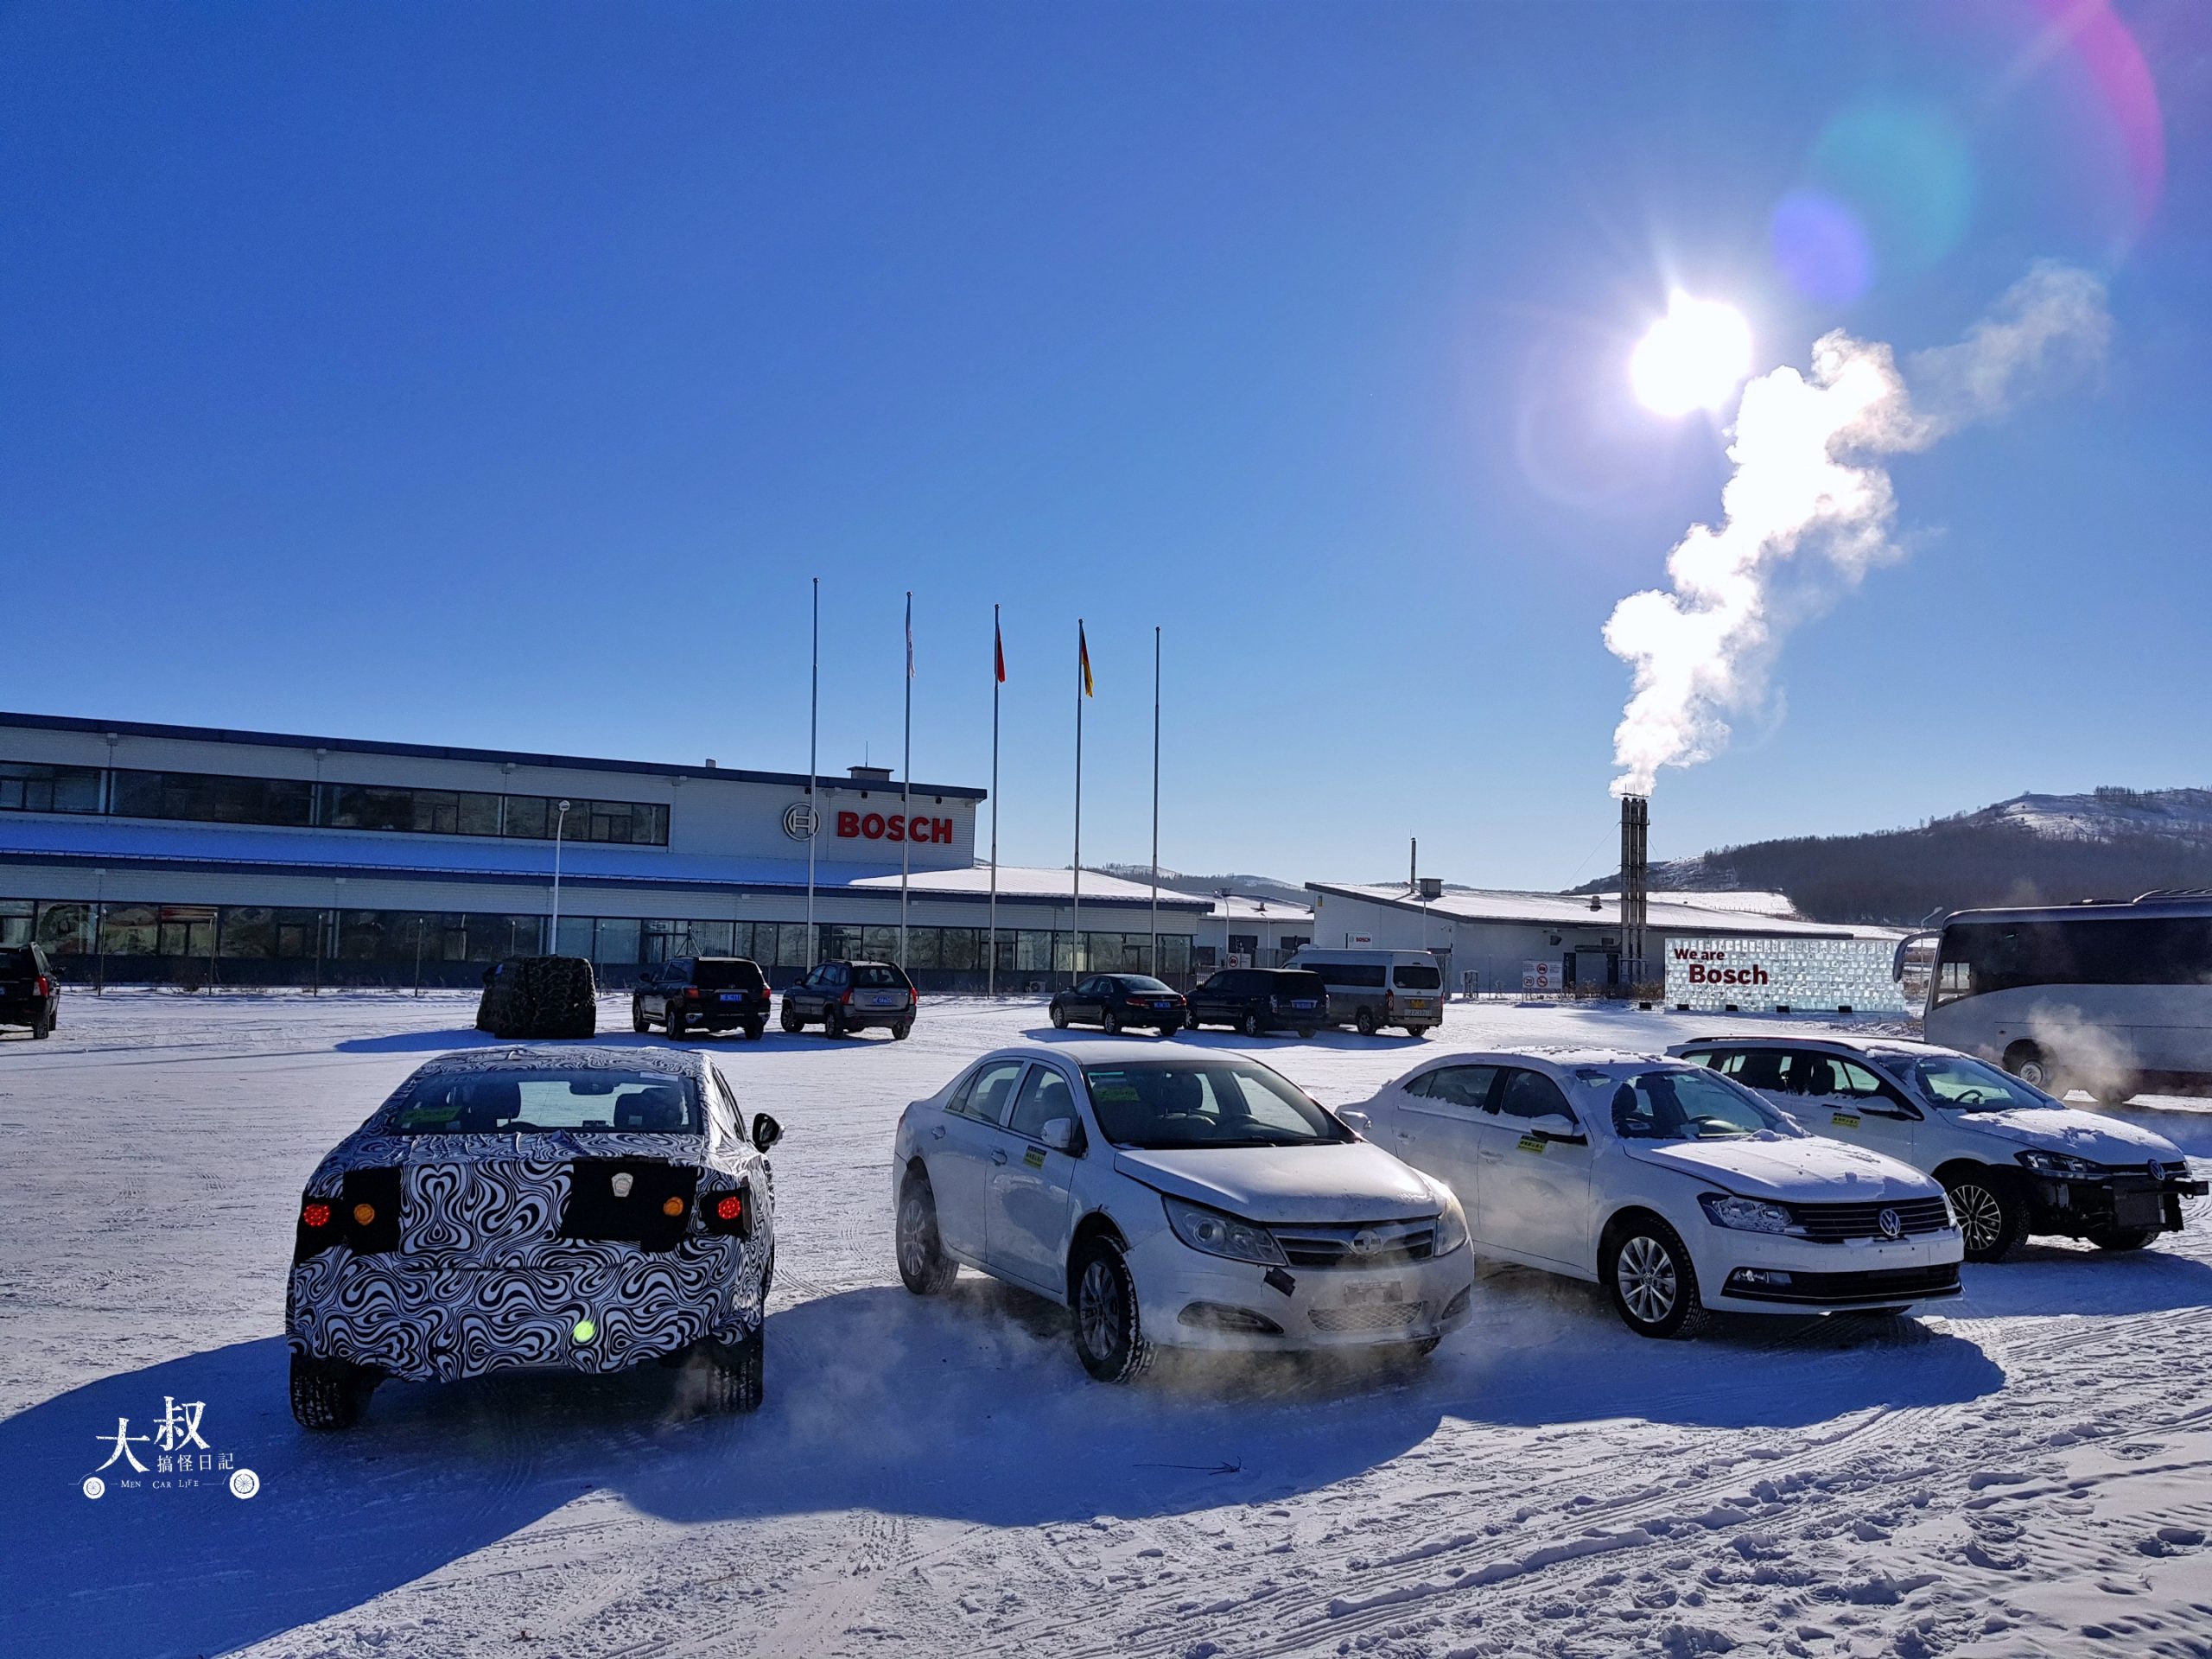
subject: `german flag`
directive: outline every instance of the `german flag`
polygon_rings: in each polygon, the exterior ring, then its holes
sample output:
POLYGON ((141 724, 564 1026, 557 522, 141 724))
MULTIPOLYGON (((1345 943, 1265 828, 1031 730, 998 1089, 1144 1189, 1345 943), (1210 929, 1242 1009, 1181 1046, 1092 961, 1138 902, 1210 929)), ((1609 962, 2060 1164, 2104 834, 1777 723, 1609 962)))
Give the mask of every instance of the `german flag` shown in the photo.
POLYGON ((1096 696, 1091 665, 1083 622, 1078 620, 1079 664, 1084 696, 1096 696))

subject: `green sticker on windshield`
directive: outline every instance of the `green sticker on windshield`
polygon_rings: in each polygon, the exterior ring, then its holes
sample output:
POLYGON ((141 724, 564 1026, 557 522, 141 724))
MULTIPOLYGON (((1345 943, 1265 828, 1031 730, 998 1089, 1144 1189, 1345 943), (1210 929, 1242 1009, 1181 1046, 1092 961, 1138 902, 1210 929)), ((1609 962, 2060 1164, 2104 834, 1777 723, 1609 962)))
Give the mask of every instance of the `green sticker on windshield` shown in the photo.
POLYGON ((1523 1152, 1542 1154, 1547 1142, 1541 1137, 1532 1134, 1522 1135, 1517 1142, 1518 1149, 1523 1152))
POLYGON ((1128 1084, 1115 1084, 1103 1086, 1093 1081, 1090 1091, 1094 1103, 1105 1103, 1138 1102, 1142 1098, 1137 1089, 1128 1084))
POLYGON ((1860 1118, 1859 1115, 1838 1112, 1832 1115, 1832 1122, 1834 1127, 1854 1129, 1860 1126, 1860 1118))

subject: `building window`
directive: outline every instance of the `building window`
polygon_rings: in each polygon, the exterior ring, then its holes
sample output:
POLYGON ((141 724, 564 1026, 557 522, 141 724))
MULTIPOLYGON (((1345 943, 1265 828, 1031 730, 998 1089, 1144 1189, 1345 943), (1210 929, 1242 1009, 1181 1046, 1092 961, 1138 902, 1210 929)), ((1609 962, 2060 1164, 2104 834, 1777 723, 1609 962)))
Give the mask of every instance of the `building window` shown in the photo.
POLYGON ((313 820, 314 785, 305 780, 274 779, 186 772, 119 770, 115 772, 111 810, 115 816, 225 823, 308 826, 313 820))
POLYGON ((30 763, 0 761, 0 810, 41 812, 97 813, 99 810, 100 775, 99 769, 30 763))

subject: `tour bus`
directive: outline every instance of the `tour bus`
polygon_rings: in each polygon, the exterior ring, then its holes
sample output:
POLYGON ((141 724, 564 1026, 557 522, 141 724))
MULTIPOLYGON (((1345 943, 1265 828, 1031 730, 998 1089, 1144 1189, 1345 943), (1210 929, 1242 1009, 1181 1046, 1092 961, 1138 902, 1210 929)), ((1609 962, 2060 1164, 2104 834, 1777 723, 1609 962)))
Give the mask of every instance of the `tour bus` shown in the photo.
POLYGON ((1441 971, 1434 956, 1427 951, 1360 949, 1322 949, 1301 947, 1285 967, 1318 971, 1328 988, 1328 1024, 1351 1024, 1363 1035, 1371 1035, 1382 1027, 1397 1027, 1415 1038, 1442 1021, 1444 1007, 1441 971))
POLYGON ((2212 1093, 2212 893, 2148 893, 2132 902, 2091 902, 2065 906, 1955 912, 1937 930, 1901 941, 1893 963, 1893 976, 1904 979, 1908 952, 1924 940, 1936 941, 1923 1015, 1926 1040, 1993 1059, 2033 1086, 2056 1096, 2077 1087, 2109 1104, 2144 1091, 2212 1093))

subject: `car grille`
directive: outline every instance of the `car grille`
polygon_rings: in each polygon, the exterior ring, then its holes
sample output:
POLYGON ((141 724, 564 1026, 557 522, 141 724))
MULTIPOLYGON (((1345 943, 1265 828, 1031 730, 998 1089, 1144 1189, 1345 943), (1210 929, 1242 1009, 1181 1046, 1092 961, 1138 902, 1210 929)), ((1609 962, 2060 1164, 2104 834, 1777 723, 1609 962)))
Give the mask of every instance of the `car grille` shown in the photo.
POLYGON ((1810 1239, 1823 1242, 1885 1238, 1891 1236, 1881 1225, 1880 1217, 1885 1210, 1895 1212, 1899 1229, 1897 1236, 1911 1236, 1944 1230, 1951 1225, 1945 1199, 1928 1198, 1886 1204, 1798 1204, 1789 1207, 1810 1239))
POLYGON ((1412 1222, 1277 1226, 1270 1230, 1292 1267, 1315 1268, 1382 1267, 1427 1259, 1433 1254, 1434 1221, 1424 1219, 1412 1222), (1370 1248, 1362 1251, 1357 1243, 1365 1235, 1370 1248))
POLYGON ((1316 1330, 1327 1333, 1402 1330, 1420 1324, 1424 1317, 1426 1303, 1376 1304, 1339 1307, 1317 1307, 1310 1310, 1309 1319, 1316 1330))

